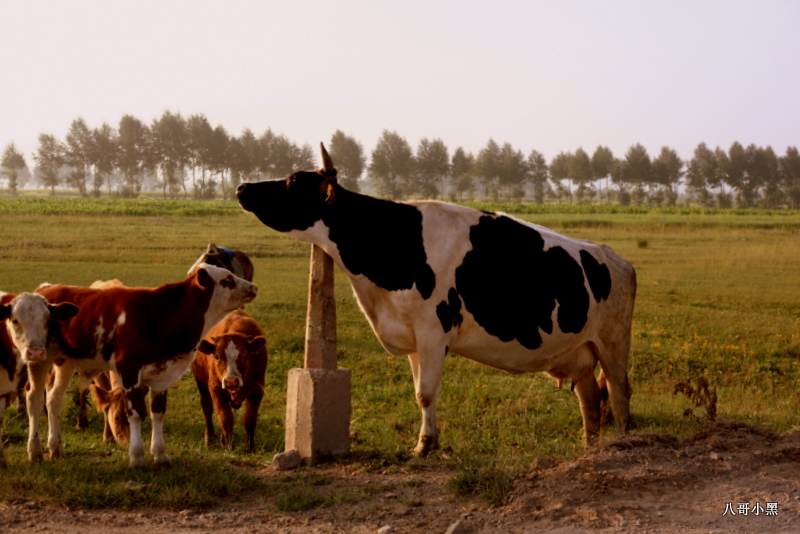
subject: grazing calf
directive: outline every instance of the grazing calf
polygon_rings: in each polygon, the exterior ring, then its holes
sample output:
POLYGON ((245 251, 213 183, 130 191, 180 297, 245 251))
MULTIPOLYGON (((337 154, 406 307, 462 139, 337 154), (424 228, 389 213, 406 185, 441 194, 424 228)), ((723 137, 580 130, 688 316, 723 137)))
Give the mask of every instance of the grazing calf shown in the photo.
POLYGON ((204 254, 203 253, 187 272, 190 273, 200 264, 205 263, 223 268, 228 270, 237 276, 251 282, 253 281, 254 268, 252 263, 248 256, 242 251, 229 249, 224 247, 219 247, 211 243, 204 254))
POLYGON ((609 247, 563 236, 543 227, 507 216, 440 202, 396 203, 350 192, 338 185, 332 160, 322 146, 323 168, 315 172, 297 172, 285 179, 241 184, 236 192, 241 206, 269 227, 321 247, 347 275, 360 306, 387 352, 409 358, 422 424, 415 453, 422 456, 437 447, 436 408, 446 353, 452 352, 511 373, 544 371, 559 381, 572 378, 580 402, 586 443, 591 445, 599 434, 601 393, 593 373, 599 360, 619 433, 627 433, 630 391, 627 371, 636 280, 633 267, 609 247))
MULTIPOLYGON (((44 360, 48 330, 52 321, 65 321, 78 313, 78 308, 71 303, 63 303, 56 306, 50 305, 43 296, 30 293, 24 293, 17 296, 0 292, 0 435, 2 431, 4 413, 8 404, 17 393, 19 381, 26 363, 44 360)), ((1 434, 0 436, 0 469, 6 466, 1 434)))
POLYGON ((114 371, 119 378, 125 398, 126 411, 131 428, 129 449, 130 465, 135 467, 144 465, 144 444, 142 438, 142 421, 146 416, 145 397, 149 387, 152 422, 151 452, 156 463, 169 463, 163 436, 163 425, 168 389, 188 368, 194 358, 197 345, 208 332, 230 312, 253 300, 258 292, 256 286, 223 269, 208 265, 201 265, 183 281, 154 288, 125 288, 95 289, 63 285, 42 285, 36 291, 52 302, 75 302, 81 309, 75 317, 52 327, 45 360, 29 365, 31 389, 28 398, 29 424, 28 454, 31 461, 40 461, 43 457, 38 431, 47 374, 56 362, 55 382, 47 395, 49 429, 48 446, 52 458, 63 456, 60 423, 66 389, 76 367, 114 371))
POLYGON ((199 344, 197 357, 191 365, 201 398, 201 404, 206 422, 205 443, 210 447, 216 440, 212 413, 215 406, 222 430, 222 444, 229 449, 233 449, 234 425, 233 409, 237 409, 246 401, 247 405, 243 421, 246 434, 245 452, 255 451, 254 436, 260 404, 264 394, 265 375, 268 362, 266 339, 257 323, 240 309, 231 313, 210 332, 199 344))
POLYGON ((125 408, 125 395, 123 390, 116 379, 116 375, 112 373, 107 373, 111 375, 108 384, 96 383, 89 385, 93 401, 97 411, 104 414, 104 427, 103 438, 105 442, 116 442, 122 444, 128 444, 130 440, 130 426, 125 408))

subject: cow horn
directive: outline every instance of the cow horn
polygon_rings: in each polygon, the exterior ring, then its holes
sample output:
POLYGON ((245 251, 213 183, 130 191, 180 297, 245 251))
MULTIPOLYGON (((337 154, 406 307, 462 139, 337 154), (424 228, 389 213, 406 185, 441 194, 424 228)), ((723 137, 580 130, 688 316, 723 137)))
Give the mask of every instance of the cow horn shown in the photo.
POLYGON ((330 156, 326 150, 323 143, 320 143, 321 155, 323 164, 322 173, 328 176, 336 177, 336 170, 334 166, 333 162, 330 156))

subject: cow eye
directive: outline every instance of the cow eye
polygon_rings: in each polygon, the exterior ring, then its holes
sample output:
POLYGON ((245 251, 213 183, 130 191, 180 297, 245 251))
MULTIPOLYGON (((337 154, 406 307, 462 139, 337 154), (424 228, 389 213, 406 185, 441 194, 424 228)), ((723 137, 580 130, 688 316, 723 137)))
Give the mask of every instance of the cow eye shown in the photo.
POLYGON ((214 355, 214 359, 217 361, 219 361, 220 358, 218 357, 220 356, 215 353, 214 355))

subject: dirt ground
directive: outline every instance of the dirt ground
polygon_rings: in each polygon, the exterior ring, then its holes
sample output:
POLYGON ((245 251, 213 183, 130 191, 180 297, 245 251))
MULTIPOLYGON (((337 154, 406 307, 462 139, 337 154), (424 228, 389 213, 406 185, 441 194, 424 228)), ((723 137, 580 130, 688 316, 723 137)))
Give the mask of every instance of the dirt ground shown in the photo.
MULTIPOLYGON (((127 512, 67 510, 26 502, 0 504, 0 532, 121 533, 175 534, 180 533, 418 533, 519 533, 548 532, 725 533, 729 532, 800 533, 800 431, 779 437, 735 423, 718 424, 682 442, 669 435, 639 434, 609 441, 572 462, 540 458, 532 472, 519 476, 502 506, 490 506, 477 497, 458 496, 445 486, 453 473, 436 464, 381 473, 359 471, 346 461, 313 468, 331 481, 318 491, 331 494, 360 487, 360 499, 300 512, 275 513, 255 497, 226 503, 209 510, 127 512)), ((285 476, 267 468, 260 476, 285 476)))

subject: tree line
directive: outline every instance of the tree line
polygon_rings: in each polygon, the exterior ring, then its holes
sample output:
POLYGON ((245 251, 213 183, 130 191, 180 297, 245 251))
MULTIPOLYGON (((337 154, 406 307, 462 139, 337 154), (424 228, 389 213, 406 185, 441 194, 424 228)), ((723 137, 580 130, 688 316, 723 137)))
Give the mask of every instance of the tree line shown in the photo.
MULTIPOLYGON (((549 161, 535 149, 526 155, 508 143, 499 144, 491 138, 475 155, 459 147, 451 152, 441 139, 422 139, 415 150, 399 133, 384 130, 370 156, 368 165, 364 147, 354 138, 337 129, 327 147, 338 168, 340 184, 356 192, 366 183, 381 197, 394 199, 425 198, 461 201, 479 196, 518 202, 527 197, 538 203, 550 200, 573 203, 598 202, 644 205, 676 205, 681 190, 689 200, 710 207, 800 208, 800 156, 796 147, 789 147, 781 157, 770 147, 733 143, 727 150, 699 143, 689 161, 683 161, 671 147, 665 147, 653 158, 641 144, 632 145, 625 154, 617 158, 608 147, 598 146, 591 155, 582 148, 558 154, 549 161)), ((41 134, 33 158, 35 179, 54 194, 57 187, 76 189, 83 196, 99 196, 105 188, 110 196, 135 197, 145 188, 162 190, 164 198, 232 198, 238 183, 284 177, 299 169, 313 169, 315 151, 308 143, 300 146, 269 129, 259 136, 247 128, 238 136, 231 135, 221 126, 213 127, 202 113, 185 117, 167 110, 149 125, 129 114, 122 117, 116 129, 106 123, 91 129, 81 117, 72 121, 63 141, 50 134, 41 134)), ((6 178, 8 191, 16 195, 19 173, 28 167, 24 157, 11 142, 4 150, 0 164, 0 176, 6 178)))

